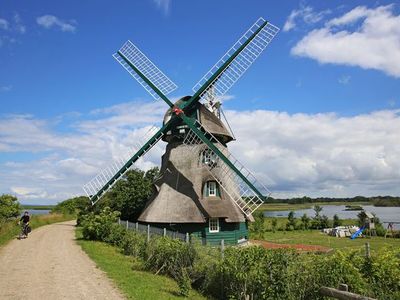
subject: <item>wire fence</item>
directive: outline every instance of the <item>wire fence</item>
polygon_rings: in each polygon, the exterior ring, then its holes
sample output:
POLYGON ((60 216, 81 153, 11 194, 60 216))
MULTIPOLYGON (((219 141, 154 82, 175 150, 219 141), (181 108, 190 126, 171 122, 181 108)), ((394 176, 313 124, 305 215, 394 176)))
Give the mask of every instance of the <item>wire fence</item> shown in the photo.
POLYGON ((178 239, 185 242, 189 243, 190 241, 190 237, 189 233, 184 234, 179 232, 169 230, 165 228, 161 228, 148 225, 141 224, 137 222, 135 223, 124 220, 119 219, 117 223, 124 227, 128 230, 132 230, 146 234, 147 234, 147 240, 150 240, 151 236, 154 235, 160 236, 169 237, 173 239, 178 239))

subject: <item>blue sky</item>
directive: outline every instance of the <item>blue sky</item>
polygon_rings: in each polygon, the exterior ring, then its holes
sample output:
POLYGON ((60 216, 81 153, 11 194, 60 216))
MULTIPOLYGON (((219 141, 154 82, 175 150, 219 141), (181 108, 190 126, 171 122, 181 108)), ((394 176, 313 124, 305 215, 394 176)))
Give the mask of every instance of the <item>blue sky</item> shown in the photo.
MULTIPOLYGON (((131 40, 162 70, 179 86, 171 98, 190 94, 192 87, 258 17, 262 16, 282 29, 264 53, 237 84, 228 92, 232 99, 224 103, 224 109, 237 119, 242 120, 241 112, 252 118, 251 112, 260 111, 272 118, 286 115, 291 126, 299 115, 312 120, 321 116, 353 124, 363 117, 375 120, 376 112, 389 113, 384 119, 394 118, 381 132, 389 133, 383 140, 396 140, 400 105, 400 74, 399 33, 400 6, 392 1, 280 1, 273 4, 263 1, 199 1, 150 0, 146 1, 68 1, 4 1, 0 6, 0 119, 3 123, 0 133, 0 163, 5 171, 11 168, 41 168, 47 172, 66 161, 80 162, 87 171, 80 175, 61 170, 40 182, 31 182, 20 173, 2 175, 0 170, 0 192, 13 192, 26 202, 45 201, 53 202, 81 191, 77 191, 78 182, 88 179, 117 154, 109 149, 100 154, 102 163, 89 162, 91 155, 73 147, 63 148, 64 140, 81 141, 90 136, 91 141, 81 147, 112 140, 117 148, 126 144, 129 131, 122 133, 117 129, 136 130, 146 122, 139 122, 141 111, 150 113, 152 121, 157 122, 166 106, 154 104, 144 89, 131 78, 111 56, 127 39, 131 40), (91 122, 96 122, 98 132, 94 132, 91 122), (76 183, 65 180, 76 175, 76 183)), ((311 187, 303 185, 310 180, 303 172, 290 181, 291 174, 279 171, 275 177, 268 169, 285 169, 274 156, 274 164, 264 166, 259 172, 277 193, 290 196, 302 194, 321 195, 330 193, 338 196, 381 193, 399 194, 399 189, 393 186, 400 177, 399 172, 383 170, 376 178, 384 178, 385 189, 372 188, 364 173, 355 175, 353 186, 346 185, 346 178, 329 177, 324 184, 333 186, 332 180, 340 180, 340 192, 322 188, 317 184, 311 187)), ((297 154, 291 163, 301 165, 302 158, 313 162, 314 170, 321 167, 311 155, 300 154, 303 145, 298 141, 294 146, 289 143, 279 146, 281 156, 286 151, 297 154)), ((399 150, 395 142, 393 150, 388 146, 381 150, 378 142, 357 149, 347 144, 349 154, 375 147, 373 152, 365 155, 397 156, 399 150)), ((233 146, 246 163, 257 166, 257 161, 245 155, 247 149, 233 146)), ((345 163, 342 168, 363 169, 352 165, 357 158, 353 157, 345 163)), ((230 120, 238 132, 246 132, 241 123, 230 120)), ((283 138, 292 139, 290 132, 278 132, 283 138)), ((359 123, 360 129, 371 126, 359 123)), ((341 141, 341 135, 333 138, 341 141)), ((275 149, 265 141, 264 145, 275 149)), ((236 143, 250 144, 240 140, 236 143)), ((96 153, 102 150, 91 149, 96 153)))

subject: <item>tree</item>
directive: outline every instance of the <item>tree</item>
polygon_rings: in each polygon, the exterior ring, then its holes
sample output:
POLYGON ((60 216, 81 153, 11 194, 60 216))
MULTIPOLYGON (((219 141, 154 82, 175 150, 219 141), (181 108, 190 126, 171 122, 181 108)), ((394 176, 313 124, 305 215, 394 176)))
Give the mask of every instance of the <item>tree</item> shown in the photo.
POLYGON ((86 210, 91 206, 89 198, 85 196, 78 196, 80 197, 76 197, 65 200, 57 204, 52 210, 52 212, 60 213, 65 214, 75 214, 81 211, 85 211, 86 210))
POLYGON ((257 236, 257 237, 262 238, 265 231, 265 220, 264 215, 262 211, 256 211, 253 216, 255 220, 253 224, 252 223, 253 230, 257 236))
POLYGON ((314 209, 315 213, 315 218, 318 218, 320 216, 320 212, 324 209, 320 206, 318 205, 315 205, 313 209, 314 209))
POLYGON ((5 221, 8 219, 18 217, 20 213, 21 207, 19 203, 17 198, 14 196, 6 194, 4 194, 0 196, 0 221, 5 221))
POLYGON ((296 229, 296 220, 294 216, 294 212, 292 211, 290 211, 288 215, 288 221, 286 225, 286 229, 288 230, 292 230, 296 229))
POLYGON ((99 209, 108 206, 113 210, 121 212, 121 219, 133 221, 136 221, 153 192, 153 181, 158 176, 159 172, 158 168, 154 168, 145 172, 137 169, 128 171, 123 178, 116 183, 109 193, 107 193, 98 208, 99 209))
POLYGON ((320 228, 327 228, 331 227, 329 225, 329 220, 327 216, 325 215, 324 215, 321 217, 320 228))
POLYGON ((308 214, 303 214, 302 218, 301 216, 302 228, 306 230, 309 229, 310 223, 310 218, 306 215, 308 214))
POLYGON ((340 226, 341 226, 342 222, 342 221, 336 213, 333 217, 333 226, 334 228, 340 226))

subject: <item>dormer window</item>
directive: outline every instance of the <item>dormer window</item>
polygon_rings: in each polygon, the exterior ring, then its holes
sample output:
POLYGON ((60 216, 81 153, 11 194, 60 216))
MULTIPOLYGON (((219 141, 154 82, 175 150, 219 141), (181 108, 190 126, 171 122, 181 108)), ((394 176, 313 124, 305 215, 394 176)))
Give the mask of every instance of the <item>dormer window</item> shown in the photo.
POLYGON ((207 181, 204 186, 204 188, 203 193, 205 197, 218 197, 220 196, 219 187, 218 183, 215 181, 207 181))
POLYGON ((210 167, 214 167, 216 165, 217 161, 217 156, 212 150, 207 148, 201 154, 201 162, 206 165, 210 167))

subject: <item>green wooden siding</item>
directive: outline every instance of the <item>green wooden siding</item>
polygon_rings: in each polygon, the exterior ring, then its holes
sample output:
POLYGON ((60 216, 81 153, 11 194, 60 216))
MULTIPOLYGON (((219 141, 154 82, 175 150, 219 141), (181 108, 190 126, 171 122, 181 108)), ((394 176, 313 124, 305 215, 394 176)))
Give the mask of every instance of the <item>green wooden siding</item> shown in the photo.
POLYGON ((207 244, 212 245, 220 245, 222 238, 225 244, 230 245, 237 244, 238 240, 243 238, 248 239, 248 226, 247 222, 237 223, 226 223, 221 217, 219 220, 220 231, 215 233, 209 233, 209 223, 199 223, 177 224, 151 223, 150 225, 161 228, 165 228, 170 230, 177 231, 183 233, 189 233, 192 238, 196 238, 205 240, 207 244))

